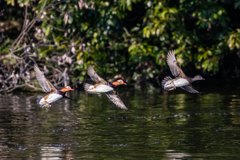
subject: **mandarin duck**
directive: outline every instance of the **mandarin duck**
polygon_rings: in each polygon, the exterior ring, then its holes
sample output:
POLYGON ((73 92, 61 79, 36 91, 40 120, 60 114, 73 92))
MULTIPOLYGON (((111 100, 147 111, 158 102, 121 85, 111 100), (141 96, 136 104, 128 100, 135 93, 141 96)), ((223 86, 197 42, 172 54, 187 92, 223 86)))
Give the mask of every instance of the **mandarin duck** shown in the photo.
POLYGON ((36 79, 37 79, 41 87, 44 92, 49 93, 49 94, 43 97, 44 96, 38 96, 37 99, 37 103, 42 107, 50 107, 52 103, 62 98, 66 98, 74 101, 76 101, 70 98, 65 95, 67 91, 73 91, 73 89, 69 86, 67 86, 60 90, 57 90, 53 85, 44 75, 40 70, 37 65, 38 64, 34 64, 34 70, 36 75, 36 79))
POLYGON ((96 84, 92 84, 86 83, 84 84, 84 88, 87 93, 94 94, 105 93, 108 98, 118 107, 125 110, 128 110, 126 106, 125 106, 123 102, 117 94, 117 93, 114 89, 119 85, 126 85, 126 84, 123 80, 119 80, 112 82, 113 83, 107 81, 102 78, 94 71, 93 66, 89 66, 87 70, 87 72, 90 77, 95 83, 96 84))
POLYGON ((196 89, 195 90, 191 84, 193 82, 199 80, 205 80, 202 76, 198 75, 193 78, 186 76, 182 70, 180 64, 178 64, 175 55, 175 51, 173 50, 174 51, 170 51, 167 56, 167 63, 170 68, 170 70, 173 76, 177 78, 172 79, 172 78, 168 76, 164 78, 162 82, 162 88, 163 86, 164 90, 169 91, 176 89, 177 87, 181 87, 184 90, 191 93, 200 93, 202 92, 198 92, 196 89))

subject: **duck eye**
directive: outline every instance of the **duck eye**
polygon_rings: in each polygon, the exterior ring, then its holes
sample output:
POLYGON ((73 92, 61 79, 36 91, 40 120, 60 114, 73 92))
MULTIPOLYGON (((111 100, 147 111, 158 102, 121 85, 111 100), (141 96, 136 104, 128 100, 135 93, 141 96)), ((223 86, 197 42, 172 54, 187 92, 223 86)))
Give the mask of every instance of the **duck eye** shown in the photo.
POLYGON ((69 86, 65 87, 68 88, 69 88, 69 86))
POLYGON ((118 80, 118 82, 122 82, 122 80, 118 80))

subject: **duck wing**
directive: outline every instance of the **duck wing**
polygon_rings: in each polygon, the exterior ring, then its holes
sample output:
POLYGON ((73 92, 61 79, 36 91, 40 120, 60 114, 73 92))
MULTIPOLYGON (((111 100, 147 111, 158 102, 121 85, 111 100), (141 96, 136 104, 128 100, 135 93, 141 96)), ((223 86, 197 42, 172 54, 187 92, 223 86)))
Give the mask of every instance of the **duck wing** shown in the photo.
POLYGON ((89 66, 87 70, 87 72, 90 77, 93 81, 97 83, 102 83, 100 82, 105 83, 107 82, 102 78, 94 71, 93 66, 89 66))
POLYGON ((180 88, 182 88, 182 89, 190 93, 202 93, 200 92, 199 92, 195 89, 194 89, 192 85, 188 85, 180 88))
POLYGON ((173 50, 169 52, 167 56, 167 63, 170 68, 170 70, 173 76, 177 77, 177 76, 181 75, 185 75, 180 66, 177 62, 175 55, 175 51, 173 50))
POLYGON ((52 92, 58 91, 57 90, 52 84, 44 75, 40 70, 37 65, 38 64, 34 64, 34 70, 36 75, 36 79, 37 79, 39 83, 42 88, 43 91, 47 93, 52 92))
POLYGON ((125 110, 128 110, 126 106, 125 106, 123 102, 117 94, 116 91, 109 91, 111 92, 107 92, 105 93, 110 100, 118 107, 125 110))

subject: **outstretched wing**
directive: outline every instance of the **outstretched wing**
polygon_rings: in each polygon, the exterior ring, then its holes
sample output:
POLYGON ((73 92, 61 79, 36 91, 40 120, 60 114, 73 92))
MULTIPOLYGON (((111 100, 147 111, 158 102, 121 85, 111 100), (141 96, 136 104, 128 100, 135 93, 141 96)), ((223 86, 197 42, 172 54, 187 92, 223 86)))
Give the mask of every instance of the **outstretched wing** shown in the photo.
POLYGON ((57 90, 51 83, 44 75, 40 70, 37 65, 38 64, 34 64, 34 70, 36 74, 36 77, 39 83, 42 88, 43 91, 47 93, 51 92, 55 92, 57 90))
POLYGON ((195 89, 194 89, 192 85, 188 85, 180 88, 182 88, 182 89, 190 93, 202 93, 200 92, 199 92, 195 89))
POLYGON ((116 93, 116 91, 109 91, 111 92, 107 92, 105 93, 110 100, 118 107, 125 110, 128 110, 126 106, 125 106, 123 102, 120 98, 116 93))
POLYGON ((180 66, 177 62, 175 55, 175 51, 173 50, 169 52, 167 56, 167 61, 168 65, 170 68, 172 75, 176 77, 180 75, 178 74, 182 74, 180 73, 184 74, 180 66))
POLYGON ((102 78, 94 71, 93 66, 89 66, 87 70, 88 74, 94 82, 99 83, 101 82, 106 83, 106 81, 102 78))

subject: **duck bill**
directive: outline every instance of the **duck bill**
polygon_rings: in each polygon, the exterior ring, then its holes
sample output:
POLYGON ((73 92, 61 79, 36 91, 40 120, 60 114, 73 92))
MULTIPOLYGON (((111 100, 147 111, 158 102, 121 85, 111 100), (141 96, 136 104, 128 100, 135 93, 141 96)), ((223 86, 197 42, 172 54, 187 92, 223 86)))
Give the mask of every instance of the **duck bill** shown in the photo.
POLYGON ((75 90, 71 88, 70 90, 73 91, 75 90))
POLYGON ((123 84, 123 85, 127 85, 124 81, 123 84))

